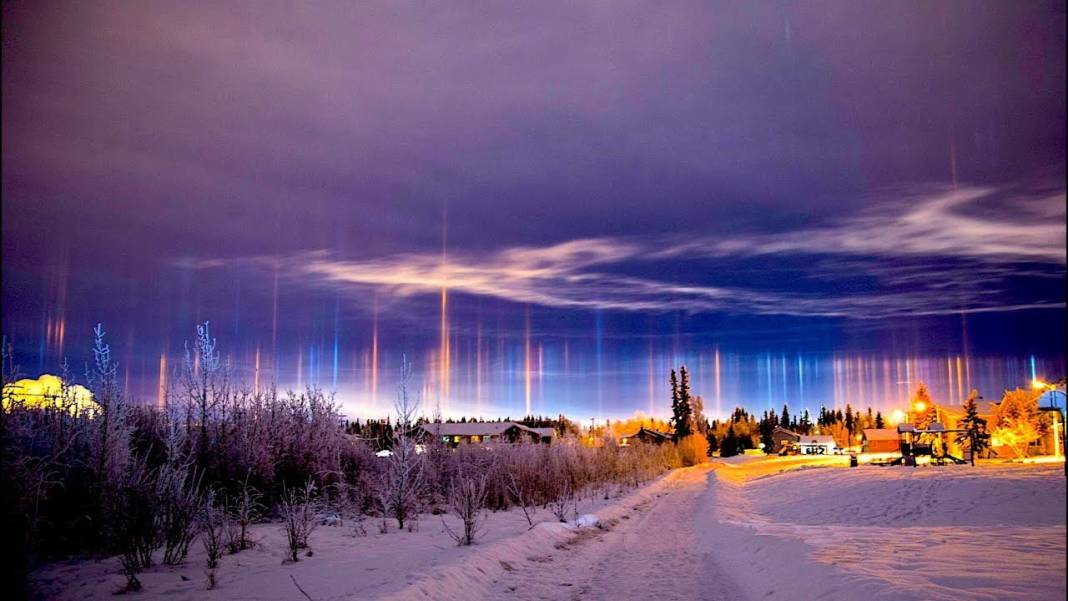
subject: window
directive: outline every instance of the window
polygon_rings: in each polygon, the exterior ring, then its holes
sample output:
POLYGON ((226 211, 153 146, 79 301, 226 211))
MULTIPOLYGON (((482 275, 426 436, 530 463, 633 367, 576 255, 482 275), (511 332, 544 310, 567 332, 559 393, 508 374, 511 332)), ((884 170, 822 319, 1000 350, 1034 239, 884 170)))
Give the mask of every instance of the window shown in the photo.
POLYGON ((448 436, 442 436, 442 442, 446 442, 446 443, 450 441, 450 437, 448 436))
POLYGON ((453 442, 459 443, 461 441, 461 437, 458 435, 454 436, 453 437, 453 442))
POLYGON ((477 443, 477 442, 481 442, 481 439, 482 437, 478 435, 472 435, 471 437, 471 441, 477 443))

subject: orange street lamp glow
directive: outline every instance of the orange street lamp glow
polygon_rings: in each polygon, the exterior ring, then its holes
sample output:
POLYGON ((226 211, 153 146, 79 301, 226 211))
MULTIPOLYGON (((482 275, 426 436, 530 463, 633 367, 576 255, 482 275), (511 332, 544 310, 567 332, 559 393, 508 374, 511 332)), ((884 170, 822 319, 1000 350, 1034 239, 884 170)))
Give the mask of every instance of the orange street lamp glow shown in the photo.
POLYGON ((906 416, 904 412, 899 409, 895 409, 891 415, 891 420, 895 423, 901 423, 905 421, 906 416))
POLYGON ((919 401, 915 403, 914 407, 916 411, 921 412, 926 410, 926 405, 923 401, 919 401))

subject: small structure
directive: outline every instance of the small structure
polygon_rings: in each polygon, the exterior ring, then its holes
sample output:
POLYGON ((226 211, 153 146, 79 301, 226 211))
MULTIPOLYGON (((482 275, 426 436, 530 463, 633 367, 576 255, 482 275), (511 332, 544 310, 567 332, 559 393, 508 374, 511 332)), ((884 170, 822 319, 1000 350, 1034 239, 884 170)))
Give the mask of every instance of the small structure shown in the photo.
POLYGON ((424 435, 440 441, 452 447, 462 444, 480 444, 494 442, 505 442, 512 443, 526 441, 540 443, 549 443, 555 435, 554 428, 531 428, 515 422, 468 422, 462 423, 440 422, 422 424, 419 428, 424 435))
POLYGON ((841 452, 832 436, 826 435, 810 435, 808 436, 802 436, 800 440, 796 445, 801 455, 831 455, 841 452))
POLYGON ((665 442, 670 441, 671 437, 669 434, 643 427, 641 427, 634 433, 629 435, 621 436, 619 440, 619 445, 624 447, 639 442, 649 444, 662 444, 665 442))
POLYGON ((863 451, 869 453, 892 453, 901 451, 901 437, 897 430, 889 428, 877 429, 864 429, 862 441, 863 447, 863 451))
POLYGON ((773 454, 781 454, 785 451, 795 448, 797 444, 801 439, 801 435, 778 425, 771 433, 772 445, 770 452, 773 454))

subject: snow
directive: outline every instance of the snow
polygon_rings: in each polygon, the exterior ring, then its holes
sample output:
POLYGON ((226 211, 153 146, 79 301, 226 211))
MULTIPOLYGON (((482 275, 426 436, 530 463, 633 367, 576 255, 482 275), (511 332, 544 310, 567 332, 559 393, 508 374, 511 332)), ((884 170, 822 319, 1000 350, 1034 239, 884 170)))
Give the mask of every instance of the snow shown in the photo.
POLYGON ((597 516, 590 514, 585 514, 578 517, 574 522, 574 526, 578 528, 589 527, 600 527, 601 523, 597 516))
MULTIPOLYGON (((612 499, 586 499, 580 503, 580 517, 571 524, 558 523, 546 509, 532 529, 518 511, 491 514, 485 537, 470 547, 458 547, 442 532, 441 517, 423 516, 417 532, 377 533, 378 520, 365 520, 368 537, 351 536, 351 524, 319 527, 311 537, 314 554, 295 564, 283 562, 283 536, 276 524, 257 527, 261 547, 223 558, 218 589, 204 591, 203 557, 197 548, 186 565, 173 568, 156 567, 140 577, 146 586, 136 599, 300 599, 290 575, 316 600, 369 599, 625 599, 651 597, 662 599, 841 599, 845 600, 1060 599, 1065 596, 1065 481, 1063 464, 982 464, 977 467, 848 467, 848 457, 734 457, 706 466, 676 470, 643 488, 612 499)), ((117 559, 51 565, 35 574, 42 597, 60 599, 108 599, 121 582, 117 559)))

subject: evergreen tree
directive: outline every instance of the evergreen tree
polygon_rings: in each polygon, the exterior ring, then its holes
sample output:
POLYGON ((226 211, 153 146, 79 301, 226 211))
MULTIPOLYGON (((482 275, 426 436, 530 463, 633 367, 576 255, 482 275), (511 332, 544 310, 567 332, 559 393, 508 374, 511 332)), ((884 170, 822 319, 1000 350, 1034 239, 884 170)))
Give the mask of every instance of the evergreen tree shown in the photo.
POLYGON ((979 416, 976 400, 980 397, 976 390, 972 390, 964 404, 965 415, 958 425, 967 432, 959 433, 956 439, 957 444, 964 444, 967 440, 972 447, 973 457, 979 457, 984 451, 990 447, 990 435, 987 431, 987 421, 979 416))
POLYGON ((682 366, 679 373, 679 378, 676 382, 674 369, 671 373, 673 389, 673 410, 672 425, 674 429, 674 439, 676 443, 694 433, 694 423, 693 406, 689 388, 689 377, 686 368, 682 366))
POLYGON ((730 457, 738 454, 739 442, 735 432, 733 422, 729 427, 721 447, 720 452, 720 457, 730 457))
POLYGON ((791 427, 791 418, 789 412, 788 407, 785 403, 782 410, 781 418, 779 423, 785 428, 790 429, 791 427))
POLYGON ((850 404, 847 403, 846 408, 844 419, 845 426, 848 433, 851 438, 855 433, 856 425, 856 421, 850 404))
POLYGON ((883 429, 885 426, 884 418, 881 414, 881 411, 877 411, 875 415, 874 424, 876 429, 883 429))
POLYGON ((717 439, 712 428, 709 428, 706 435, 706 439, 708 444, 708 456, 712 457, 714 453, 719 450, 719 447, 717 439))

